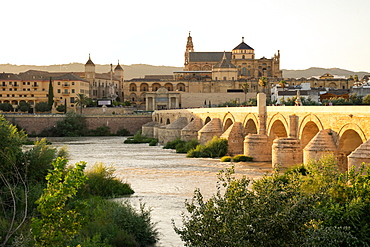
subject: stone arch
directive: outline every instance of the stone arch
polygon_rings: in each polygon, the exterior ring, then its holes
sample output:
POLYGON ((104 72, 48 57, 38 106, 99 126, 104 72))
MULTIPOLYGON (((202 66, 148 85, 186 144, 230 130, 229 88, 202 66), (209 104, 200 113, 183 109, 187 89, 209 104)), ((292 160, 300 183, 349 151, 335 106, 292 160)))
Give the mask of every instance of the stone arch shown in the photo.
MULTIPOLYGON (((349 155, 357 148, 362 144, 364 143, 364 141, 361 136, 361 132, 358 132, 358 129, 356 130, 352 128, 342 128, 339 134, 338 153, 338 162, 340 166, 340 169, 344 171, 347 170, 348 164, 348 155, 349 155)), ((353 124, 348 124, 348 125, 352 125, 357 126, 353 124)), ((358 126, 357 127, 361 130, 358 126)))
POLYGON ((246 117, 243 124, 244 128, 244 134, 245 136, 249 134, 257 134, 258 132, 257 125, 258 127, 258 118, 254 115, 256 114, 249 113, 246 117))
POLYGON ((137 87, 135 83, 131 83, 129 86, 129 91, 137 91, 137 87))
POLYGON ((193 71, 199 71, 200 70, 200 66, 198 65, 195 65, 191 66, 190 70, 193 71))
POLYGON ((203 66, 202 70, 208 71, 206 70, 210 71, 212 69, 210 65, 207 64, 203 66))
POLYGON ((142 83, 140 86, 140 91, 144 92, 149 91, 149 85, 146 83, 142 83))
POLYGON ((339 137, 342 138, 342 136, 347 130, 351 130, 356 131, 360 138, 361 138, 362 142, 366 142, 367 140, 367 138, 363 130, 356 124, 352 123, 348 123, 343 126, 342 127, 338 132, 339 137))
POLYGON ((158 83, 153 83, 152 86, 152 91, 156 91, 162 86, 158 83))
POLYGON ((212 120, 211 119, 209 116, 205 119, 204 124, 205 122, 204 126, 205 125, 212 120))
POLYGON ((284 116, 280 113, 275 113, 270 119, 270 121, 268 121, 267 128, 267 135, 275 139, 274 135, 275 136, 280 137, 287 137, 287 135, 289 127, 288 122, 284 116))
POLYGON ((226 131, 228 127, 229 128, 235 121, 235 117, 229 112, 224 116, 223 121, 223 131, 226 131))
POLYGON ((166 123, 166 125, 169 125, 170 124, 170 120, 171 119, 167 118, 166 123))
POLYGON ((163 86, 169 91, 173 91, 173 84, 171 83, 167 83, 163 86))
POLYGON ((183 83, 178 83, 176 88, 177 88, 178 91, 181 91, 185 92, 185 84, 183 83))
POLYGON ((130 101, 135 102, 137 101, 137 95, 135 93, 131 93, 129 97, 130 97, 130 101))
POLYGON ((146 102, 146 93, 144 92, 145 93, 141 93, 140 97, 140 101, 145 102, 146 102))
POLYGON ((304 148, 309 142, 319 131, 324 129, 323 125, 319 118, 315 115, 314 114, 310 114, 306 116, 305 116, 301 122, 300 123, 298 129, 298 137, 301 141, 302 148, 304 148))

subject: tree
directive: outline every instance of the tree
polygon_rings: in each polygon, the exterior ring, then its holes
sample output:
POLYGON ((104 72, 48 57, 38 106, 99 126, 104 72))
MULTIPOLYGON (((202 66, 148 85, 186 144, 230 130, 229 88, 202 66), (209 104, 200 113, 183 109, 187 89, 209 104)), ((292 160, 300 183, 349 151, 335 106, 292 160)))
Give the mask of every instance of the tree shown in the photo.
POLYGON ((268 82, 268 78, 264 76, 262 76, 259 80, 259 82, 258 82, 261 87, 263 88, 263 92, 266 93, 266 90, 265 92, 268 82))
POLYGON ((281 80, 279 83, 280 86, 283 90, 284 91, 286 87, 286 81, 285 80, 281 80))
POLYGON ((23 101, 21 101, 18 106, 18 110, 22 112, 28 112, 31 108, 31 107, 30 103, 23 101))
POLYGON ((84 95, 86 94, 77 94, 77 97, 75 103, 76 101, 76 105, 80 107, 80 114, 82 114, 82 108, 88 104, 88 98, 84 95))
POLYGON ((54 95, 53 88, 52 77, 50 77, 49 83, 48 98, 48 105, 51 110, 54 102, 54 95))
POLYGON ((48 106, 50 105, 46 102, 38 102, 40 103, 36 103, 35 108, 36 112, 48 112, 52 109, 48 106))
POLYGON ((72 206, 67 207, 67 202, 76 195, 79 189, 84 185, 87 178, 83 171, 87 163, 83 162, 76 163, 74 168, 70 168, 66 170, 67 160, 59 157, 53 164, 54 169, 50 171, 46 178, 47 182, 47 186, 43 194, 35 203, 38 204, 37 209, 41 215, 41 217, 32 219, 32 226, 31 224, 32 233, 36 242, 37 246, 67 246, 68 241, 74 237, 82 227, 83 218, 76 208, 72 206))
POLYGON ((355 75, 353 76, 354 82, 358 82, 359 80, 358 75, 355 75))
POLYGON ((13 108, 12 104, 8 103, 0 103, 0 110, 5 112, 9 112, 13 110, 13 108))
POLYGON ((241 85, 243 91, 245 95, 245 98, 244 102, 246 102, 246 96, 249 90, 249 84, 247 83, 243 83, 242 86, 241 85))
POLYGON ((367 94, 363 99, 362 103, 363 101, 363 104, 368 105, 370 105, 370 94, 367 94))
POLYGON ((252 187, 250 180, 244 177, 235 178, 233 168, 222 171, 218 174, 217 193, 206 201, 199 189, 195 190, 193 199, 185 203, 188 214, 182 214, 183 227, 173 227, 187 246, 262 246, 292 246, 367 246, 370 242, 368 235, 370 224, 370 216, 368 212, 370 205, 370 168, 357 171, 353 169, 346 173, 340 173, 334 157, 326 157, 317 162, 312 162, 306 165, 297 166, 281 174, 277 169, 272 175, 253 182, 252 187))

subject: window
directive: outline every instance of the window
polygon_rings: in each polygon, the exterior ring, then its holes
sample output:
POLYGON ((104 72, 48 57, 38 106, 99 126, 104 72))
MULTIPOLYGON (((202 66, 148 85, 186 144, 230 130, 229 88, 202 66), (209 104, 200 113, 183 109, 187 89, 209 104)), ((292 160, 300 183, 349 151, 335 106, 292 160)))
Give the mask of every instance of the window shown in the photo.
POLYGON ((75 103, 75 98, 73 97, 70 98, 70 103, 75 103))
POLYGON ((246 68, 244 67, 243 66, 241 74, 245 76, 246 74, 246 68))
POLYGON ((27 85, 30 85, 30 82, 27 82, 27 85))
POLYGON ((58 81, 58 85, 60 85, 60 81, 58 81))
POLYGON ((72 93, 75 93, 75 89, 72 89, 72 93))
POLYGON ((61 93, 61 90, 59 89, 56 91, 59 93, 61 93))
POLYGON ((242 55, 242 59, 245 59, 245 55, 242 55))
POLYGON ((74 82, 72 82, 72 85, 74 85, 74 82))

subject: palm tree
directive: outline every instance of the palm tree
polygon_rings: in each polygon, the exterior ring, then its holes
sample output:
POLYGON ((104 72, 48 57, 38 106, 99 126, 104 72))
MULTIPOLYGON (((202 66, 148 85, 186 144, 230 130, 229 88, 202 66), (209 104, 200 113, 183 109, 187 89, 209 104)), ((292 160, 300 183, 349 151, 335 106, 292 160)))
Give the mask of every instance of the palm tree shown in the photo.
POLYGON ((75 100, 76 105, 80 107, 80 113, 82 116, 82 108, 87 105, 88 99, 85 95, 86 94, 77 94, 76 102, 75 100))
POLYGON ((258 82, 260 86, 264 87, 263 88, 264 93, 266 93, 265 90, 268 83, 268 78, 264 76, 262 76, 259 80, 259 82, 258 82))
POLYGON ((279 85, 283 90, 284 91, 286 87, 286 81, 284 80, 282 80, 278 83, 279 85))
POLYGON ((243 83, 241 87, 242 89, 245 94, 245 98, 244 102, 246 102, 246 96, 249 90, 249 84, 248 83, 244 83, 244 85, 243 83))

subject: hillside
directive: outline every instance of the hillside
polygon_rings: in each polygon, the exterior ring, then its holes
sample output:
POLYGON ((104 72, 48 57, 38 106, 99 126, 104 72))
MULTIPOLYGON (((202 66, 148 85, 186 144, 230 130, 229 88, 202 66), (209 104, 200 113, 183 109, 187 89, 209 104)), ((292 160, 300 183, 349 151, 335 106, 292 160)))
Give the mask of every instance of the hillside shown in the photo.
MULTIPOLYGON (((52 65, 46 66, 24 65, 0 64, 0 72, 14 73, 18 73, 23 72, 29 70, 39 70, 53 72, 79 72, 84 71, 84 64, 80 63, 69 63, 71 64, 52 65)), ((135 64, 131 65, 121 65, 125 71, 125 79, 128 80, 134 78, 142 78, 146 75, 169 75, 176 71, 180 71, 184 69, 182 67, 160 66, 156 66, 144 64, 135 64)), ((335 68, 326 69, 326 68, 311 67, 311 68, 303 70, 289 70, 283 69, 283 78, 299 78, 303 77, 308 78, 314 76, 320 76, 326 73, 329 73, 333 75, 342 76, 348 77, 349 75, 353 75, 357 74, 360 79, 365 75, 370 73, 361 71, 362 72, 356 72, 343 69, 335 68)), ((110 69, 110 64, 102 65, 96 64, 96 72, 101 73, 108 72, 110 69)), ((114 67, 117 65, 113 65, 113 69, 114 67)))

